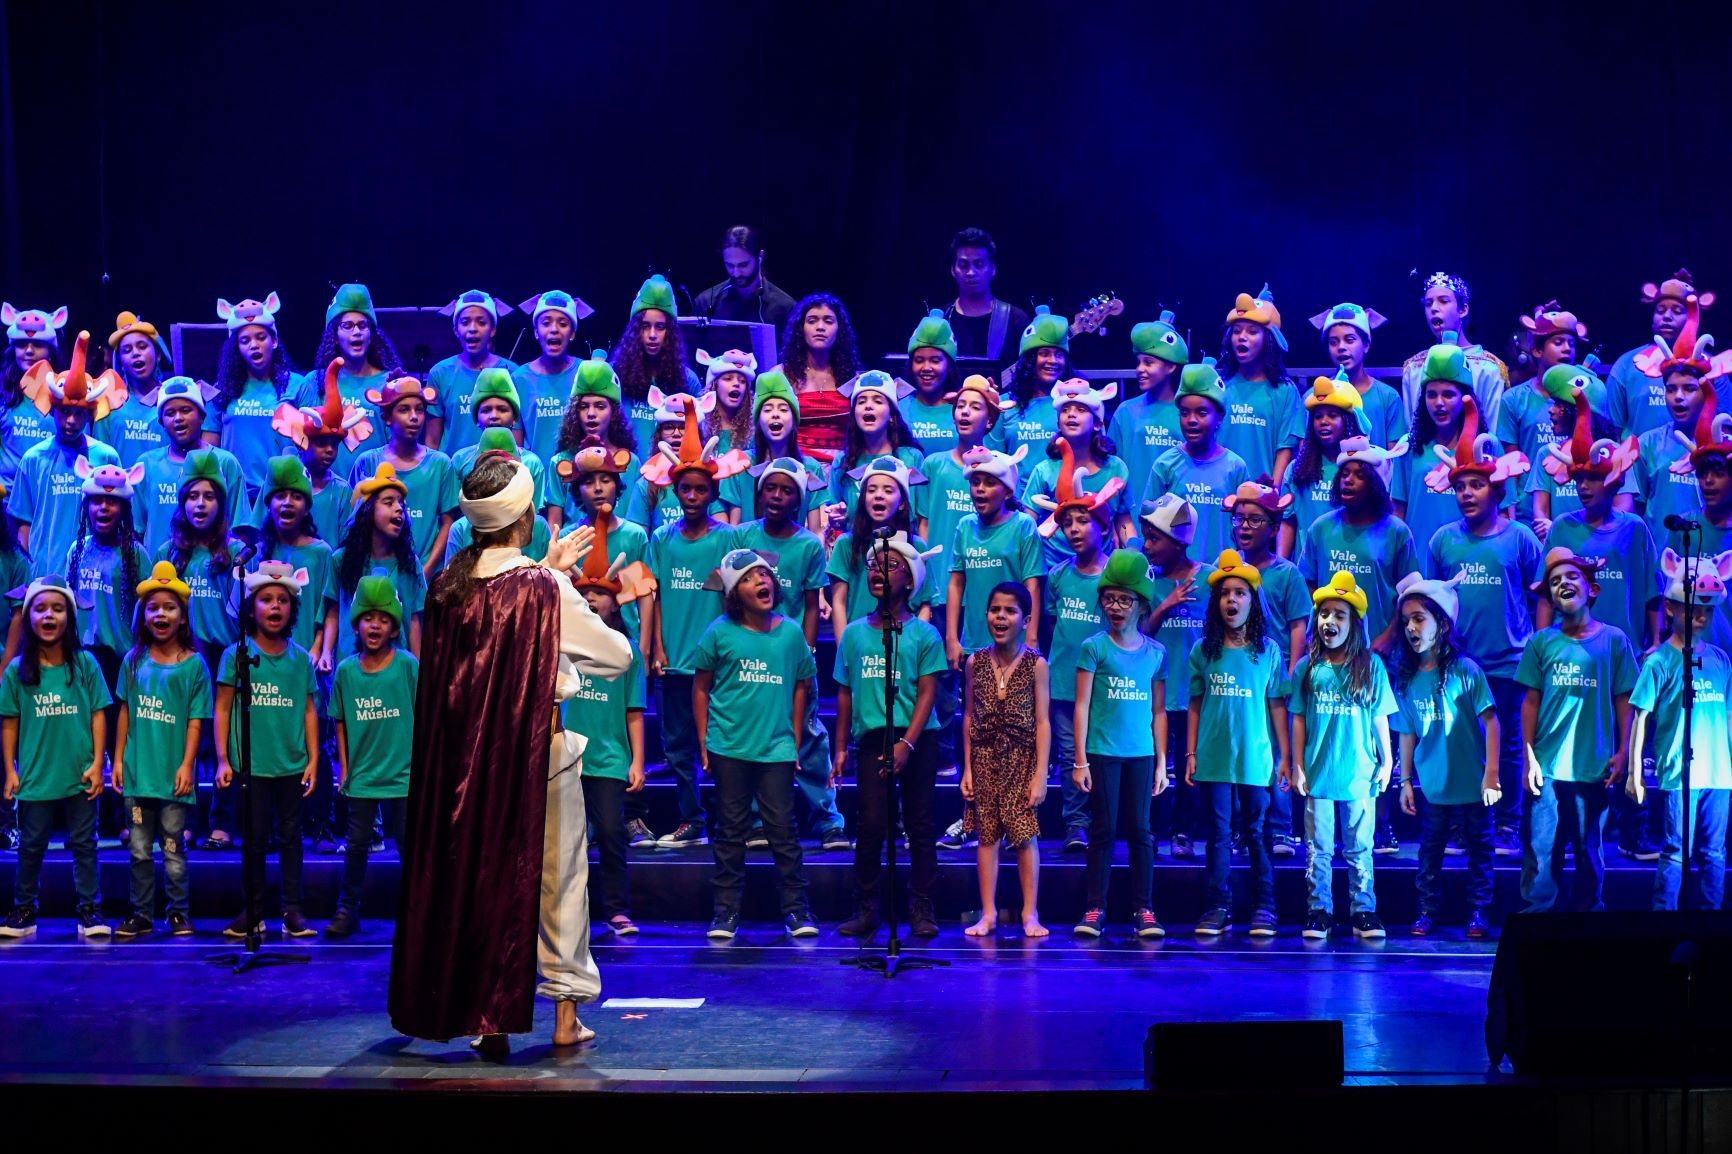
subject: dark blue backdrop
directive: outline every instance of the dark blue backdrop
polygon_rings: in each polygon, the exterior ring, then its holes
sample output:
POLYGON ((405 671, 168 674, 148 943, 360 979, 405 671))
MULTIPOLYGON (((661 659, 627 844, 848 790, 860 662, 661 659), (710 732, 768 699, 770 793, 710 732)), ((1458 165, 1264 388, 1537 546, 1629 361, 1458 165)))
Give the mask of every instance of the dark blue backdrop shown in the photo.
MULTIPOLYGON (((1303 317, 1350 296, 1394 317, 1373 360, 1385 364, 1425 343, 1409 270, 1447 266, 1472 278, 1478 337, 1499 344, 1519 311, 1555 295, 1584 316, 1610 357, 1645 335, 1637 285, 1688 262, 1702 286, 1732 293, 1732 215, 1724 209, 1729 100, 1723 19, 1699 4, 1653 0, 1607 18, 1580 4, 1500 5, 1481 17, 1452 4, 1211 5, 699 4, 277 5, 3 5, 6 102, 0 144, 0 294, 20 305, 73 305, 74 322, 104 335, 122 306, 157 320, 214 320, 212 301, 281 291, 289 347, 306 368, 332 281, 366 280, 381 304, 436 304, 473 285, 518 299, 559 284, 601 308, 581 336, 611 341, 637 282, 651 266, 696 290, 718 278, 712 235, 738 219, 765 226, 772 277, 794 292, 829 287, 849 302, 869 352, 901 344, 925 302, 946 296, 944 241, 960 224, 984 224, 1001 240, 1001 295, 1072 309, 1085 294, 1112 288, 1145 317, 1164 301, 1210 346, 1233 294, 1271 280, 1304 360, 1316 360, 1303 317)), ((1082 353, 1085 364, 1125 360, 1121 326, 1107 351, 1082 353)))

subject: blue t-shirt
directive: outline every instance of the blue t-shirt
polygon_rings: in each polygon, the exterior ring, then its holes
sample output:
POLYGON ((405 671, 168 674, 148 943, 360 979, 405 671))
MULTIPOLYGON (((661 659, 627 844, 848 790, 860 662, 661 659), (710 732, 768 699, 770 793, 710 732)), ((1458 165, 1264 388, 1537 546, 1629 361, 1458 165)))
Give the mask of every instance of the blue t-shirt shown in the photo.
MULTIPOLYGON (((153 553, 169 540, 173 517, 179 502, 180 481, 184 470, 185 458, 167 445, 146 451, 140 459, 145 469, 144 479, 133 488, 132 507, 135 526, 147 550, 153 553)), ((240 463, 230 452, 219 448, 210 448, 222 479, 225 508, 230 527, 259 524, 262 518, 249 499, 240 463)))
POLYGON ((1106 628, 1098 604, 1098 586, 1104 561, 1100 562, 1094 574, 1080 572, 1073 557, 1061 563, 1049 572, 1045 587, 1045 614, 1052 627, 1047 649, 1050 695, 1054 701, 1075 701, 1077 661, 1084 641, 1106 628))
POLYGON ((715 523, 695 541, 684 536, 679 521, 659 527, 652 533, 646 563, 657 580, 661 627, 668 673, 691 674, 699 640, 712 620, 724 612, 722 592, 703 588, 710 575, 735 544, 735 527, 715 523))
POLYGON ((950 570, 964 574, 963 604, 960 617, 960 643, 965 650, 972 652, 992 643, 986 623, 986 610, 992 589, 1001 582, 1021 582, 1044 575, 1039 535, 1030 516, 1014 511, 990 528, 982 528, 977 514, 969 514, 958 521, 950 554, 950 570))
POLYGON ((1261 577, 1261 596, 1266 616, 1272 629, 1279 631, 1282 648, 1286 648, 1288 636, 1294 623, 1308 620, 1314 608, 1310 590, 1296 563, 1272 554, 1268 561, 1258 567, 1261 577))
POLYGON ((1527 640, 1533 631, 1530 585, 1538 578, 1544 554, 1529 527, 1498 517, 1491 533, 1481 537, 1470 532, 1463 520, 1443 527, 1434 534, 1429 547, 1429 571, 1440 581, 1461 572, 1464 576, 1456 588, 1460 604, 1455 624, 1462 650, 1478 662, 1488 677, 1510 678, 1514 675, 1527 640))
MULTIPOLYGON (((461 449, 474 446, 478 442, 480 430, 475 420, 472 403, 474 389, 480 373, 487 368, 500 368, 511 374, 517 367, 513 362, 491 353, 487 364, 477 370, 466 366, 457 354, 436 363, 429 372, 425 384, 435 390, 437 399, 429 406, 430 414, 443 420, 442 438, 438 449, 449 456, 461 449)), ((520 403, 527 403, 520 393, 520 403)))
MULTIPOLYGON (((877 599, 870 593, 864 560, 857 564, 853 556, 853 533, 843 533, 831 548, 825 572, 828 586, 843 582, 847 587, 844 610, 850 622, 865 616, 877 606, 877 599)), ((909 606, 912 611, 933 604, 940 595, 938 590, 948 582, 948 571, 938 567, 939 557, 927 562, 925 581, 911 594, 909 606)), ((926 541, 917 534, 910 537, 911 542, 916 549, 923 551, 928 548, 926 541)))
MULTIPOLYGON (((1125 462, 1116 455, 1108 457, 1104 464, 1091 473, 1074 475, 1075 487, 1085 493, 1097 493, 1115 478, 1125 483, 1119 494, 1109 504, 1109 527, 1104 535, 1104 547, 1110 550, 1115 538, 1111 526, 1121 516, 1129 517, 1131 513, 1129 506, 1130 475, 1125 462)), ((1031 498, 1037 495, 1056 500, 1056 483, 1061 466, 1060 460, 1047 457, 1026 473, 1020 500, 1038 522, 1044 522, 1047 512, 1035 504, 1031 498)), ((1062 531, 1056 529, 1051 535, 1043 538, 1043 564, 1050 569, 1075 555, 1062 531)))
MULTIPOLYGON (((1224 499, 1236 491, 1240 483, 1253 478, 1246 462, 1234 451, 1218 446, 1210 457, 1199 461, 1183 447, 1172 449, 1158 458, 1142 491, 1142 507, 1169 492, 1190 502, 1194 517, 1194 538, 1189 550, 1194 558, 1213 562, 1225 548, 1232 547, 1231 522, 1223 507, 1224 499)), ((1137 521, 1139 537, 1142 524, 1139 514, 1137 521)))
POLYGON ((1615 698, 1630 694, 1637 677, 1636 656, 1623 632, 1596 621, 1585 638, 1568 638, 1557 625, 1535 632, 1525 649, 1515 678, 1521 685, 1540 691, 1540 713, 1536 732, 1530 739, 1543 774, 1550 779, 1592 784, 1606 780, 1606 762, 1619 751, 1615 698))
POLYGON ((131 468, 146 452, 167 444, 167 435, 158 419, 158 410, 143 405, 139 398, 140 394, 159 387, 160 382, 154 380, 135 386, 130 383, 128 399, 123 405, 92 425, 90 434, 116 450, 124 467, 131 468))
POLYGON ((1115 411, 1108 425, 1108 434, 1125 464, 1132 483, 1128 486, 1127 497, 1134 499, 1132 488, 1140 492, 1141 481, 1148 476, 1156 460, 1169 449, 1182 448, 1183 442, 1175 400, 1151 401, 1147 392, 1123 401, 1115 411))
MULTIPOLYGON (((1504 445, 1517 447, 1537 469, 1549 446, 1560 441, 1550 417, 1551 398, 1540 390, 1538 378, 1504 391, 1496 421, 1495 436, 1504 445)), ((1607 416, 1608 404, 1605 386, 1594 380, 1585 389, 1593 413, 1607 416)))
POLYGON ((796 685, 816 678, 816 664, 800 627, 786 617, 775 616, 768 632, 757 632, 722 615, 711 622, 699 640, 693 658, 694 670, 713 672, 705 747, 714 754, 760 763, 794 762, 797 748, 792 709, 796 685))
POLYGON ((1274 783, 1276 764, 1268 702, 1283 699, 1289 694, 1285 660, 1274 640, 1265 636, 1261 650, 1254 654, 1247 648, 1223 647, 1219 658, 1210 662, 1200 644, 1191 650, 1188 666, 1191 698, 1199 700, 1194 781, 1221 782, 1268 787, 1274 783))
MULTIPOLYGON (((57 572, 65 574, 79 592, 94 599, 95 609, 78 613, 80 641, 86 647, 101 645, 116 653, 124 653, 131 648, 134 640, 130 610, 123 610, 123 593, 132 594, 125 581, 121 550, 100 544, 93 536, 87 539, 77 561, 77 573, 73 571, 73 553, 77 551, 76 541, 63 557, 57 572)), ((131 588, 150 575, 151 562, 147 551, 136 542, 131 547, 134 577, 131 588)))
POLYGON ((1362 410, 1370 426, 1370 437, 1373 444, 1382 447, 1389 447, 1408 433, 1411 416, 1403 406, 1400 392, 1383 381, 1375 379, 1369 389, 1361 393, 1362 410))
POLYGON ((1235 373, 1226 380, 1227 412, 1220 434, 1220 443, 1244 460, 1252 476, 1272 474, 1276 452, 1284 449, 1296 449, 1304 433, 1304 411, 1298 390, 1291 381, 1251 381, 1235 373))
MULTIPOLYGON (((1726 701, 1732 690, 1732 663, 1724 650, 1712 644, 1697 644, 1694 654, 1701 667, 1694 675, 1694 704, 1690 731, 1692 740, 1691 789, 1732 789, 1732 749, 1727 738, 1731 732, 1726 701)), ((1631 707, 1651 714, 1652 745, 1660 789, 1670 791, 1682 788, 1683 756, 1682 693, 1684 668, 1682 651, 1667 642, 1643 659, 1630 699, 1631 707)))
POLYGON ((1281 493, 1293 495, 1294 499, 1286 515, 1294 525, 1296 538, 1302 537, 1317 519, 1333 511, 1332 491, 1339 466, 1332 460, 1323 461, 1318 480, 1304 486, 1297 486, 1294 480, 1294 473, 1299 458, 1297 452, 1282 479, 1281 493))
POLYGON ((344 529, 353 511, 352 489, 347 482, 332 475, 323 488, 314 491, 311 508, 311 515, 320 537, 335 548, 344 540, 344 529))
POLYGON ((1380 767, 1381 751, 1376 721, 1397 713, 1397 707, 1383 661, 1373 656, 1369 662, 1371 683, 1363 700, 1355 700, 1349 689, 1345 667, 1327 662, 1312 664, 1309 655, 1300 660, 1291 677, 1291 707, 1292 716, 1305 718, 1306 742, 1303 757, 1308 797, 1323 801, 1369 800, 1378 794, 1374 779, 1380 767))
MULTIPOLYGON (((882 631, 863 618, 849 622, 838 642, 833 672, 837 684, 848 688, 852 696, 849 738, 857 742, 866 734, 886 727, 884 704, 885 664, 882 631)), ((894 717, 888 724, 904 730, 912 721, 920 677, 941 675, 948 669, 943 641, 933 626, 914 617, 905 623, 897 645, 894 684, 894 717)), ((938 727, 938 710, 934 708, 928 713, 923 732, 938 727)))
MULTIPOLYGON (((845 464, 839 459, 834 463, 831 471, 828 499, 831 503, 841 502, 845 505, 847 520, 851 523, 859 499, 860 483, 848 475, 850 470, 867 463, 873 458, 867 457, 845 464)), ((920 470, 923 463, 924 456, 918 447, 906 446, 895 450, 893 456, 912 469, 920 470)), ((913 491, 907 495, 909 511, 913 515, 913 491)), ((916 485, 910 488, 916 491, 923 486, 916 485)))
POLYGON ((1414 766, 1421 792, 1429 803, 1444 805, 1476 805, 1482 802, 1481 787, 1486 756, 1485 731, 1479 716, 1496 705, 1484 672, 1468 657, 1457 657, 1444 679, 1440 693, 1436 670, 1419 670, 1397 697, 1399 711, 1391 720, 1391 729, 1415 737, 1414 766))
MULTIPOLYGON (((1192 650, 1202 640, 1209 597, 1208 575, 1215 570, 1211 564, 1197 563, 1191 579, 1196 585, 1182 604, 1176 607, 1164 618, 1154 634, 1168 654, 1168 671, 1165 700, 1168 712, 1182 712, 1188 708, 1190 697, 1189 663, 1192 650)), ((1151 569, 1150 578, 1156 605, 1165 600, 1181 582, 1151 569)))
POLYGON ((1049 396, 1042 395, 1031 399, 1000 415, 985 439, 987 446, 1013 455, 1019 445, 1027 445, 1026 461, 1038 461, 1044 456, 1047 445, 1057 433, 1057 412, 1049 396))
POLYGON ((272 417, 281 400, 273 381, 248 378, 241 390, 224 409, 213 404, 207 409, 203 425, 204 431, 219 433, 219 446, 237 458, 246 486, 248 500, 255 500, 268 474, 269 457, 296 452, 293 444, 272 428, 272 417))
MULTIPOLYGON (((1452 489, 1443 493, 1434 493, 1425 483, 1425 475, 1442 463, 1428 447, 1418 453, 1410 452, 1395 460, 1390 489, 1391 499, 1404 507, 1405 511, 1399 514, 1421 552, 1421 564, 1426 563, 1425 548, 1437 530, 1460 519, 1460 507, 1452 489)), ((1506 480, 1500 509, 1516 509, 1526 480, 1525 476, 1506 480)), ((1531 498, 1520 506, 1530 511, 1524 520, 1531 520, 1531 498)), ((1441 577, 1434 573, 1426 572, 1427 577, 1441 577)))
POLYGON ((1092 674, 1088 727, 1083 749, 1090 755, 1128 758, 1153 756, 1154 686, 1165 683, 1168 657, 1158 641, 1139 634, 1134 637, 1137 647, 1131 651, 1120 646, 1107 631, 1100 631, 1084 641, 1077 659, 1077 671, 1092 674))
POLYGON ((1623 632, 1633 645, 1646 645, 1648 609, 1663 595, 1665 582, 1658 568, 1658 548, 1646 522, 1634 514, 1614 509, 1598 529, 1590 525, 1580 510, 1554 518, 1541 555, 1563 546, 1582 556, 1605 558, 1606 563, 1595 577, 1601 591, 1593 607, 1594 618, 1623 632))
POLYGON ((1664 539, 1667 531, 1664 527, 1665 517, 1673 514, 1699 519, 1703 506, 1698 481, 1694 471, 1679 473, 1669 469, 1672 464, 1688 456, 1688 452, 1673 434, 1673 426, 1669 423, 1662 427, 1649 430, 1638 438, 1639 456, 1636 468, 1640 490, 1645 498, 1642 514, 1655 540, 1664 539))
POLYGON ((1351 572, 1369 599, 1365 622, 1368 636, 1374 639, 1387 628, 1395 612, 1395 587, 1404 576, 1420 571, 1420 559, 1412 536, 1404 522, 1389 515, 1363 527, 1350 524, 1343 509, 1338 509, 1314 523, 1300 541, 1296 562, 1305 580, 1314 588, 1328 583, 1335 571, 1351 572))
POLYGON ((83 454, 92 466, 118 463, 118 456, 112 448, 87 436, 80 447, 68 448, 54 438, 41 441, 24 454, 5 509, 16 522, 30 525, 29 542, 33 578, 50 575, 62 564, 76 535, 82 509, 82 480, 74 470, 76 459, 83 454))
POLYGON ((32 400, 24 398, 0 412, 0 426, 4 426, 0 439, 0 477, 9 489, 15 488, 19 466, 25 453, 38 443, 53 437, 55 428, 52 417, 39 411, 32 400))
POLYGON ((790 536, 776 537, 768 533, 761 519, 742 523, 735 528, 735 548, 748 548, 772 559, 782 596, 776 610, 798 625, 803 625, 807 591, 821 590, 826 583, 824 550, 820 537, 799 525, 790 536))
MULTIPOLYGON (((411 467, 396 465, 396 477, 407 489, 404 505, 416 553, 424 565, 432 556, 441 518, 448 513, 455 515, 459 508, 460 482, 458 474, 450 458, 441 451, 424 449, 419 461, 411 467)), ((348 480, 352 489, 375 474, 379 464, 387 459, 388 449, 382 448, 361 453, 354 461, 348 480)))
MULTIPOLYGON (((743 470, 722 480, 720 488, 720 507, 739 510, 740 521, 750 520, 759 516, 757 505, 757 478, 748 470, 743 470)), ((829 497, 829 474, 826 466, 809 456, 800 453, 800 459, 808 474, 824 481, 824 487, 808 490, 801 507, 800 520, 803 525, 813 511, 822 506, 829 497)), ((916 501, 925 486, 916 486, 914 490, 916 501)))
POLYGON ((1665 401, 1664 378, 1647 376, 1635 366, 1635 357, 1653 348, 1651 343, 1626 351, 1613 364, 1606 380, 1609 419, 1623 436, 1638 436, 1652 429, 1670 425, 1671 420, 1665 401))
POLYGON ((953 408, 951 402, 928 404, 922 401, 917 394, 911 394, 898 402, 899 412, 918 443, 922 454, 949 452, 958 442, 959 438, 954 425, 953 408))
POLYGON ((570 392, 575 380, 578 362, 571 360, 565 370, 556 374, 545 374, 536 369, 533 362, 518 367, 511 372, 522 405, 521 422, 524 432, 524 447, 545 461, 551 461, 558 450, 559 433, 570 402, 570 392))

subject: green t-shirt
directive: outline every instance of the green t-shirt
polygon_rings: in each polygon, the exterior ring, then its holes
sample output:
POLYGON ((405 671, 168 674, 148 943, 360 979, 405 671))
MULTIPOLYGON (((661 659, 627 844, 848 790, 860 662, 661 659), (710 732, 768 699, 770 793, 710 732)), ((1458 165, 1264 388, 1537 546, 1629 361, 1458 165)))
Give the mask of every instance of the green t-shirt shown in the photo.
MULTIPOLYGON (((407 651, 409 647, 409 627, 413 618, 424 612, 428 586, 422 570, 417 566, 406 572, 401 570, 394 556, 386 559, 371 559, 361 575, 369 575, 374 568, 383 569, 390 579, 402 605, 404 616, 396 644, 397 649, 407 651)), ((332 555, 328 582, 324 590, 324 602, 336 603, 338 628, 336 648, 332 656, 335 662, 357 652, 357 643, 350 616, 354 590, 345 590, 341 584, 341 572, 345 549, 338 548, 332 555)), ((303 612, 314 602, 310 599, 303 604, 303 612)))
POLYGON ((1194 780, 1270 787, 1274 781, 1275 759, 1267 701, 1287 696, 1286 663, 1275 640, 1265 636, 1262 650, 1254 657, 1248 648, 1223 647, 1219 659, 1209 662, 1200 643, 1190 650, 1189 662, 1189 694, 1200 699, 1194 780))
MULTIPOLYGON (((130 650, 134 639, 130 612, 123 608, 123 598, 116 593, 125 589, 121 552, 118 548, 98 544, 94 537, 86 540, 78 558, 77 573, 73 574, 72 555, 78 548, 76 540, 65 556, 60 571, 67 575, 78 592, 94 599, 94 609, 78 613, 80 642, 85 646, 102 645, 119 654, 130 650)), ((133 587, 150 575, 151 562, 144 548, 135 542, 131 547, 136 577, 133 587)))
MULTIPOLYGON (((431 556, 441 517, 447 513, 455 513, 459 510, 460 478, 451 460, 444 452, 426 450, 414 467, 396 466, 396 477, 407 489, 404 505, 415 550, 424 565, 431 556)), ((379 464, 387 459, 388 448, 364 451, 355 458, 348 476, 351 488, 375 474, 379 464)))
POLYGON ((1478 805, 1482 799, 1481 788, 1486 751, 1485 732, 1479 716, 1495 704, 1483 669, 1463 655, 1453 663, 1438 694, 1438 674, 1433 670, 1418 671, 1397 700, 1398 712, 1391 720, 1391 729, 1415 737, 1414 766, 1420 789, 1428 803, 1446 805, 1478 805))
POLYGON ((393 649, 389 664, 375 673, 364 670, 359 654, 342 659, 335 671, 331 713, 335 721, 343 726, 349 764, 343 792, 354 798, 403 798, 408 794, 419 661, 408 652, 393 649))
POLYGON ((1540 711, 1536 734, 1530 739, 1544 776, 1563 781, 1593 784, 1605 780, 1607 760, 1617 752, 1616 698, 1630 693, 1636 683, 1637 665, 1633 650, 1623 632, 1596 621, 1589 635, 1579 639, 1566 636, 1556 624, 1532 634, 1522 655, 1515 678, 1522 686, 1540 690, 1540 711))
POLYGON ((820 590, 825 584, 825 557, 821 538, 800 526, 789 537, 775 537, 765 532, 763 520, 752 520, 735 527, 735 548, 747 548, 771 557, 782 593, 776 610, 799 625, 803 623, 807 590, 820 590))
POLYGON ((1075 701, 1077 663, 1084 641, 1106 627, 1098 606, 1097 596, 1100 572, 1089 574, 1078 571, 1074 558, 1065 561, 1051 571, 1045 585, 1045 614, 1052 627, 1047 656, 1050 673, 1050 696, 1055 701, 1075 701))
MULTIPOLYGON (((172 520, 179 502, 179 489, 185 458, 167 445, 145 452, 138 461, 145 466, 145 478, 135 486, 131 503, 137 532, 147 551, 155 557, 170 540, 172 520)), ((250 524, 256 526, 269 511, 254 509, 248 499, 242 468, 237 458, 227 450, 203 446, 212 452, 223 482, 225 509, 231 527, 250 524)))
MULTIPOLYGON (((213 567, 211 551, 201 546, 192 551, 178 571, 189 587, 188 620, 194 639, 202 645, 230 645, 240 637, 238 614, 243 582, 233 576, 232 568, 213 567)), ((164 543, 155 553, 153 561, 173 561, 170 543, 164 543)), ((229 538, 227 545, 231 558, 239 554, 243 544, 237 539, 229 538)))
POLYGON ((631 749, 627 724, 629 711, 642 712, 646 706, 646 684, 644 664, 638 646, 633 642, 631 662, 627 672, 613 678, 604 678, 578 673, 579 686, 575 695, 562 705, 564 729, 586 736, 587 741, 582 760, 582 774, 587 777, 628 780, 631 760, 631 749))
MULTIPOLYGON (((867 733, 886 727, 884 704, 885 660, 883 650, 883 632, 863 617, 849 621, 838 643, 833 672, 836 682, 850 689, 852 706, 850 737, 856 741, 867 733)), ((904 730, 911 721, 921 676, 944 674, 948 666, 942 639, 932 625, 912 617, 904 626, 896 648, 894 726, 904 730)), ((934 707, 928 715, 923 731, 938 727, 938 710, 934 707)))
POLYGON ((1139 646, 1135 651, 1122 648, 1104 629, 1083 641, 1076 669, 1094 674, 1089 706, 1089 725, 1083 749, 1090 755, 1127 758, 1153 756, 1153 685, 1166 679, 1167 654, 1159 642, 1138 633, 1139 646))
POLYGON ((962 648, 972 652, 992 643, 985 616, 991 589, 1005 581, 1021 583, 1044 574, 1041 543, 1034 521, 1026 512, 1014 511, 990 528, 983 529, 977 514, 969 514, 958 520, 949 557, 950 571, 964 573, 963 603, 960 626, 962 648))
POLYGON ((17 770, 20 780, 18 801, 54 801, 82 794, 81 775, 91 766, 93 747, 93 719, 95 712, 108 706, 112 700, 96 661, 88 651, 80 650, 71 663, 60 666, 40 666, 37 685, 27 686, 21 681, 22 657, 13 659, 0 679, 0 717, 18 718, 17 770))
MULTIPOLYGON (((1698 643, 1694 652, 1701 668, 1694 676, 1694 705, 1690 732, 1692 740, 1691 789, 1732 789, 1732 751, 1729 747, 1727 699, 1732 690, 1732 664, 1725 651, 1712 644, 1698 643)), ((1652 714, 1649 724, 1660 789, 1670 791, 1682 788, 1682 716, 1683 662, 1681 650, 1665 642, 1643 660, 1629 701, 1632 707, 1652 714)))
POLYGON ((1398 708, 1383 661, 1373 655, 1369 663, 1371 676, 1368 702, 1354 701, 1349 695, 1344 667, 1326 662, 1316 665, 1307 683, 1306 672, 1313 669, 1309 655, 1301 659, 1291 677, 1290 709, 1294 717, 1304 716, 1307 731, 1303 759, 1309 797, 1327 801, 1369 800, 1377 795, 1374 780, 1381 754, 1375 721, 1395 714, 1398 708))
MULTIPOLYGON (((300 776, 306 769, 309 757, 305 733, 305 713, 315 691, 314 671, 307 651, 291 642, 282 654, 270 655, 247 642, 262 659, 252 670, 252 705, 250 709, 252 772, 259 777, 300 776)), ((241 705, 237 700, 230 712, 229 762, 239 770, 241 705)), ((239 642, 225 649, 219 669, 218 684, 233 687, 236 683, 236 660, 239 642)))
POLYGON ((786 617, 776 616, 768 632, 759 633, 722 616, 711 622, 698 642, 693 662, 695 670, 713 671, 706 745, 711 753, 762 763, 792 762, 796 759, 797 744, 792 716, 792 703, 796 685, 817 676, 815 662, 801 629, 786 617))
MULTIPOLYGON (((853 555, 853 533, 844 533, 837 540, 831 551, 826 572, 831 581, 847 583, 847 591, 845 608, 850 622, 868 615, 877 605, 877 600, 870 591, 865 562, 855 563, 853 555)), ((927 564, 925 579, 910 597, 910 609, 916 610, 943 598, 937 588, 948 580, 948 573, 939 568, 940 557, 934 556, 927 564)), ((928 546, 921 536, 910 534, 910 540, 915 549, 923 552, 928 546)))
POLYGON ((177 796, 173 791, 175 776, 184 759, 190 720, 212 718, 212 690, 208 668, 196 653, 171 666, 158 663, 146 653, 137 663, 123 661, 117 688, 127 711, 128 731, 124 763, 126 797, 191 801, 192 793, 177 796))
POLYGON ((301 597, 299 614, 290 638, 298 645, 310 651, 323 627, 325 605, 324 592, 331 582, 333 551, 330 545, 320 539, 310 539, 300 545, 275 544, 268 552, 260 554, 262 559, 275 559, 285 562, 295 569, 305 568, 308 573, 308 582, 301 597))
MULTIPOLYGON (((1190 697, 1189 659, 1192 650, 1202 639, 1209 595, 1208 576, 1214 569, 1212 564, 1198 563, 1191 579, 1195 585, 1183 604, 1176 607, 1165 617, 1154 635, 1162 644, 1168 655, 1168 671, 1165 702, 1168 712, 1183 712, 1188 708, 1190 697)), ((1156 604, 1166 599, 1181 582, 1151 569, 1150 576, 1156 604)))
POLYGON ((647 563, 658 583, 661 629, 668 671, 678 674, 692 674, 700 638, 723 610, 723 593, 704 589, 704 583, 735 544, 735 529, 725 524, 712 524, 704 534, 693 541, 682 534, 680 521, 657 528, 651 536, 647 563))

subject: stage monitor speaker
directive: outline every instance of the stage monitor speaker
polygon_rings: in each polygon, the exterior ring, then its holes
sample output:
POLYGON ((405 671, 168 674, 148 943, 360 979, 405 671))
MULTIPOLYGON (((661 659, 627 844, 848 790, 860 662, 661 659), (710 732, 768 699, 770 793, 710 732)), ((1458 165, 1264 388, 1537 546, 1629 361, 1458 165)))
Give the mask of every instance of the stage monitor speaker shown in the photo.
POLYGON ((1344 1079, 1344 1028, 1339 1020, 1299 1020, 1293 1021, 1169 1022, 1151 1025, 1145 1039, 1145 1084, 1152 1089, 1241 1089, 1253 1064, 1257 1084, 1263 1088, 1316 1089, 1339 1087, 1344 1079), (1281 1062, 1252 1062, 1251 1055, 1281 1054, 1281 1062))
POLYGON ((1732 917, 1723 912, 1635 912, 1613 913, 1516 915, 1506 922, 1489 986, 1486 1037, 1488 1056, 1494 1064, 1507 1054, 1516 1073, 1535 1076, 1649 1077, 1671 1080, 1732 1078, 1732 917))
POLYGON ((173 360, 174 373, 207 382, 215 382, 221 349, 226 341, 228 332, 226 323, 187 323, 183 322, 170 325, 170 354, 173 360))

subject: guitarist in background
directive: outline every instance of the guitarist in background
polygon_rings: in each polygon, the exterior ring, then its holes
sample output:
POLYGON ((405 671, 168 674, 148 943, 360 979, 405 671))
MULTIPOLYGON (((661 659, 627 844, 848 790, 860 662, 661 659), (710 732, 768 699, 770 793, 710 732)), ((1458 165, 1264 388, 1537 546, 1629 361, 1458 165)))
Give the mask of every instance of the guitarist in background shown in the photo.
POLYGON ((1027 311, 992 296, 992 283, 996 274, 996 245, 991 235, 983 229, 966 228, 955 234, 951 242, 951 273, 957 289, 956 299, 944 313, 954 333, 959 358, 985 358, 1001 369, 1013 359, 1006 351, 1015 347, 1030 320, 1027 311))

